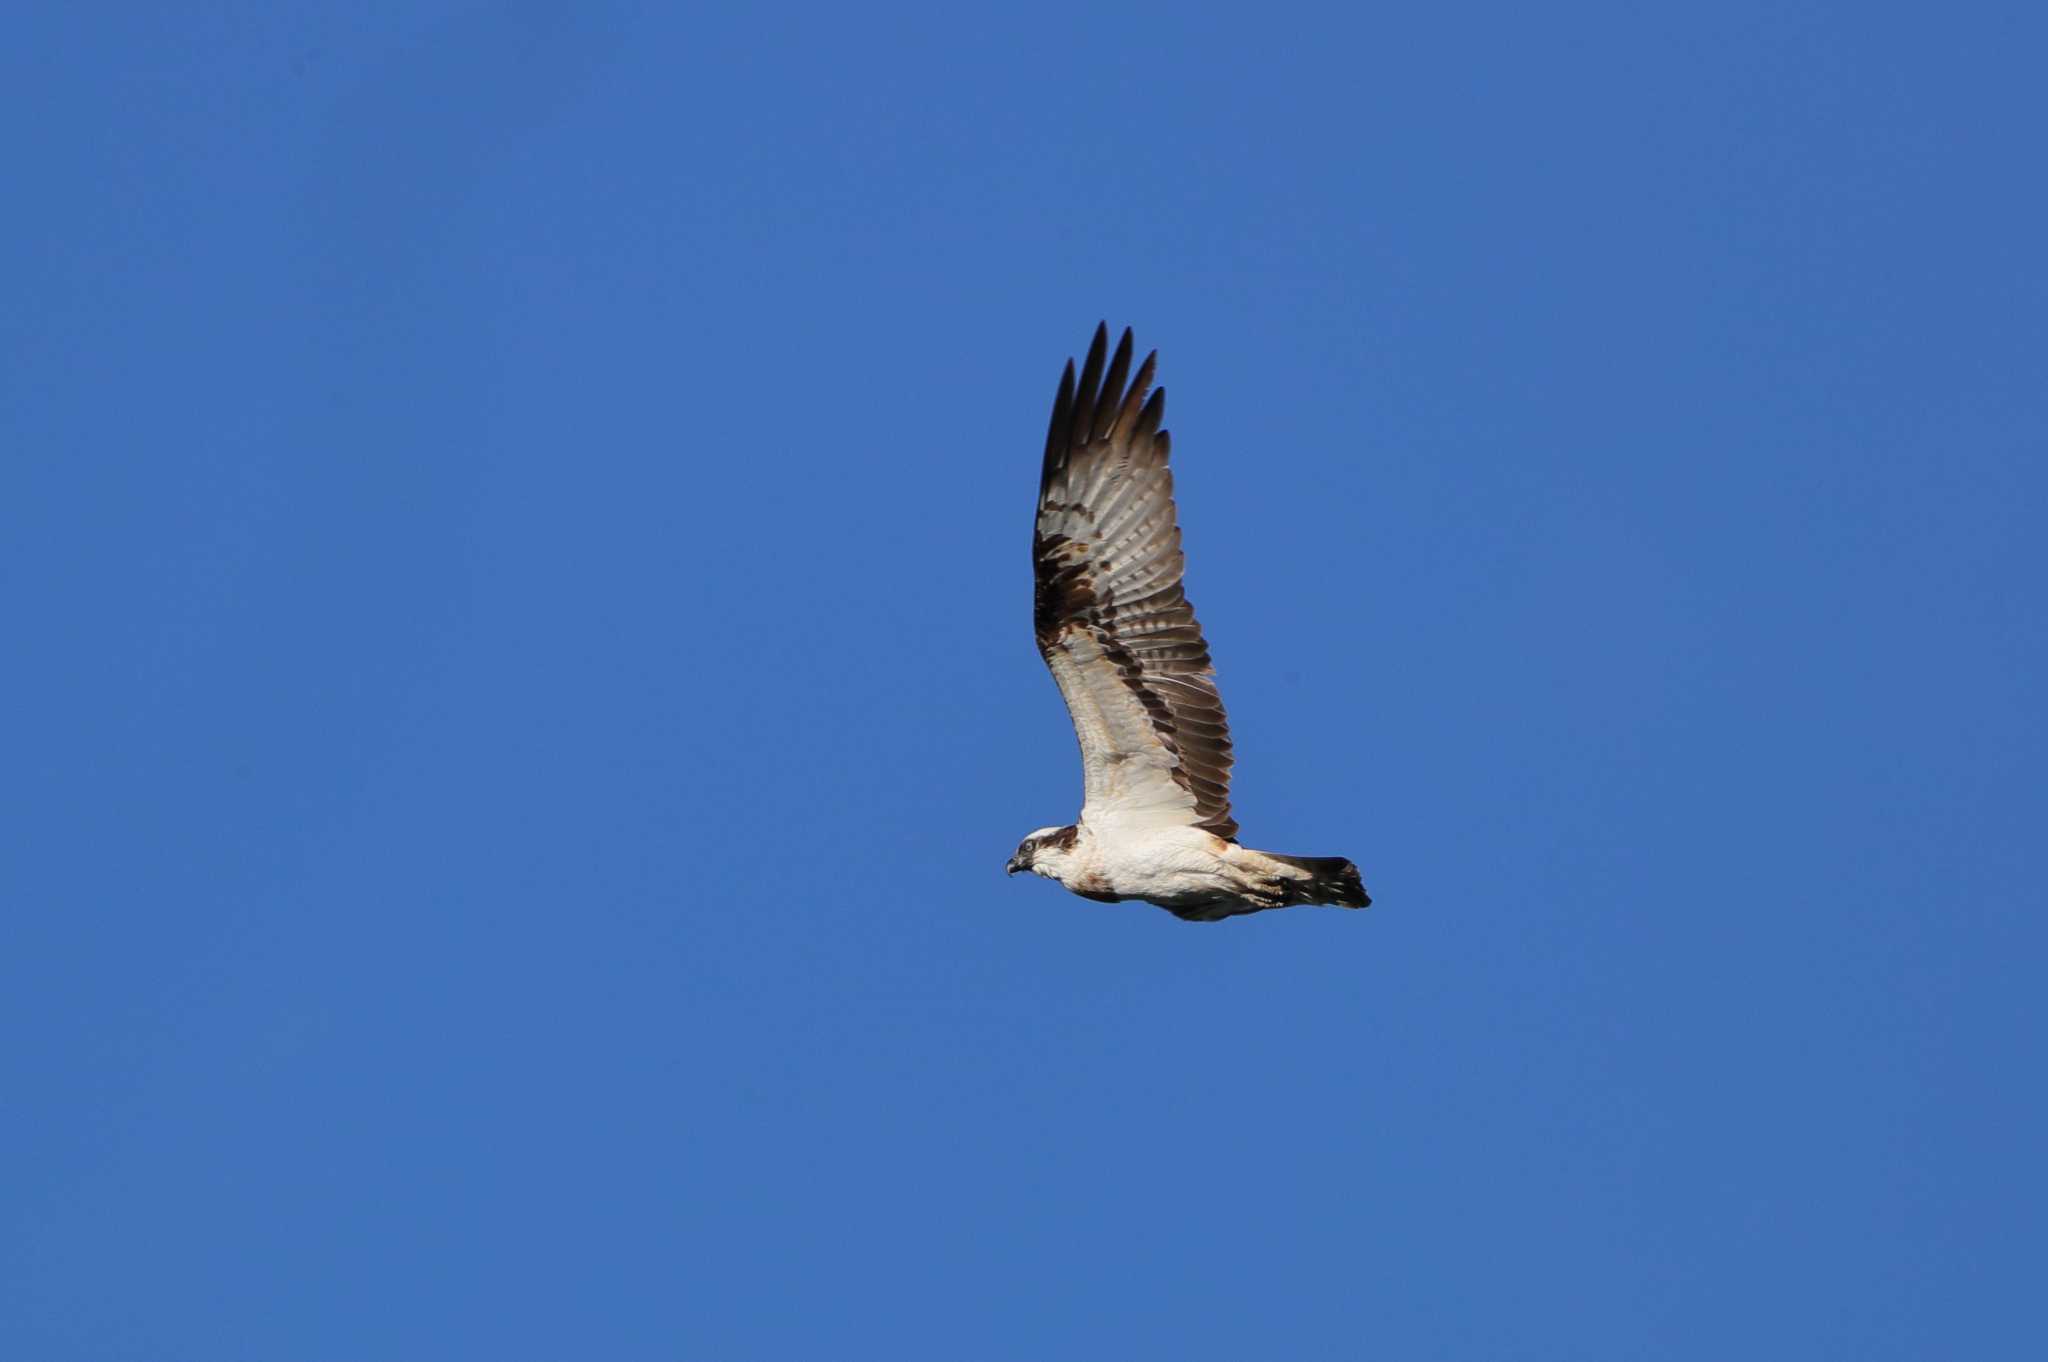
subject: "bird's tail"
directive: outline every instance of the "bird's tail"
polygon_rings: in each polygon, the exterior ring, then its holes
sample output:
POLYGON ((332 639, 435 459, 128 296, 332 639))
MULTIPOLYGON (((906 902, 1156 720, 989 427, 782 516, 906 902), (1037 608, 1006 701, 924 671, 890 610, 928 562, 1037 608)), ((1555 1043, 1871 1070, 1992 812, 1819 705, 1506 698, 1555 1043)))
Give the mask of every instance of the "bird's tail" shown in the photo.
POLYGON ((1299 857, 1263 852, 1264 856, 1307 874, 1308 879, 1287 881, 1288 905, 1323 904, 1355 908, 1370 907, 1371 900, 1362 883, 1358 869, 1350 860, 1340 857, 1321 858, 1299 857))

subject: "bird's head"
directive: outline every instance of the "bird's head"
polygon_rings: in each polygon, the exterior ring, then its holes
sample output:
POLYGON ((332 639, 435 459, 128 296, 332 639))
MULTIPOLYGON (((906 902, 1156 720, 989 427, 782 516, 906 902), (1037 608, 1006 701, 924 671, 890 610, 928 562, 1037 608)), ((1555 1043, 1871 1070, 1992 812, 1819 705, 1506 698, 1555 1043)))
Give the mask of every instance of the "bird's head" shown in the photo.
POLYGON ((1024 838, 1007 864, 1006 873, 1013 875, 1021 871, 1033 871, 1042 875, 1054 876, 1052 863, 1063 857, 1073 846, 1077 829, 1071 826, 1042 828, 1024 838))

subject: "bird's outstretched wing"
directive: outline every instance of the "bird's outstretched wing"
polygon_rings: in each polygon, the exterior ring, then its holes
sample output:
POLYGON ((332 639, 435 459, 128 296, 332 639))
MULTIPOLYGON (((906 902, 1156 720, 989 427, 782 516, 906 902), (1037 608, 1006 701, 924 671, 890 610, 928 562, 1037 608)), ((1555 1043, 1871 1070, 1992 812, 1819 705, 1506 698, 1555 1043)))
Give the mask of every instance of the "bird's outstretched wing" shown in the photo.
POLYGON ((1069 360, 1053 408, 1044 459, 1033 549, 1036 579, 1034 622, 1038 646, 1062 692, 1080 743, 1085 775, 1083 820, 1093 825, 1198 826, 1227 839, 1237 835, 1228 800, 1231 742, 1206 643, 1182 588, 1183 556, 1172 497, 1168 433, 1161 429, 1164 390, 1150 390, 1157 352, 1148 356, 1128 383, 1133 339, 1128 328, 1105 370, 1107 331, 1103 325, 1094 337, 1078 380, 1069 360))

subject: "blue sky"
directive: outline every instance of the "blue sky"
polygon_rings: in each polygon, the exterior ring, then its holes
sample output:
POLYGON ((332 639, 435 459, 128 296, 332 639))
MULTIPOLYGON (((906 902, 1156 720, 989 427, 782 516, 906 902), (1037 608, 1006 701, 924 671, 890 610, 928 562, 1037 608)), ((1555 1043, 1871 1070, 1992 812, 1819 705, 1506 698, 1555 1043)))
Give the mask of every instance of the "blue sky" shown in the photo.
POLYGON ((0 878, 0 1355, 27 1359, 1389 1357, 1641 1358, 2027 1356, 2041 1347, 2043 734, 2048 190, 2039 171, 2045 21, 2029 7, 1823 5, 780 9, 402 4, 37 7, 0 48, 13 204, 0 221, 0 570, 10 642, 0 878), (1075 746, 1028 635, 1030 497, 1058 369, 1102 318, 1160 349, 1190 570, 1240 751, 1235 806, 1250 844, 1358 860, 1377 905, 1196 926, 1001 874, 1020 835, 1078 810, 1075 746))

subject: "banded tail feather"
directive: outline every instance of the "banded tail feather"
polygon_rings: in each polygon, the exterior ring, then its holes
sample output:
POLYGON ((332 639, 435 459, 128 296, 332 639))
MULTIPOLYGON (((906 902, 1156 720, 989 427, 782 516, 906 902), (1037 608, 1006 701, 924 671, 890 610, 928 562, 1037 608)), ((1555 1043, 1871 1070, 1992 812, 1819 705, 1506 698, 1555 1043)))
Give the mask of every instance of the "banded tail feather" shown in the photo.
POLYGON ((1264 852, 1271 859, 1307 873, 1311 877, 1305 881, 1289 881, 1287 905, 1321 904, 1358 908, 1370 907, 1371 900, 1364 887, 1358 870, 1354 863, 1343 857, 1311 858, 1264 852))

